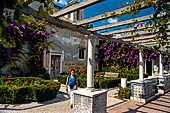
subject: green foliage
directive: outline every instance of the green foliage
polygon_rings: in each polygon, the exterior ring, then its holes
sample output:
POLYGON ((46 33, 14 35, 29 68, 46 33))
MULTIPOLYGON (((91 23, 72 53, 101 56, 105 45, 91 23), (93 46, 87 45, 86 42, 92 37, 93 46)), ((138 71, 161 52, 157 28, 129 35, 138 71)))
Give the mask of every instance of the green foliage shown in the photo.
POLYGON ((105 72, 96 72, 96 74, 100 76, 105 74, 105 72))
MULTIPOLYGON (((103 89, 104 88, 110 88, 118 86, 118 83, 120 83, 120 78, 109 78, 99 77, 95 77, 94 82, 94 87, 97 88, 103 89)), ((78 80, 78 87, 84 88, 87 87, 87 80, 88 79, 79 77, 78 80)), ((58 81, 63 84, 66 84, 66 81, 67 75, 59 75, 58 77, 58 81)))
POLYGON ((118 85, 120 82, 120 78, 115 78, 111 77, 113 78, 105 78, 100 80, 99 83, 100 88, 104 89, 107 88, 112 88, 118 86, 118 85))
POLYGON ((78 78, 78 87, 84 88, 87 87, 87 79, 83 78, 78 78))
POLYGON ((93 24, 86 24, 83 26, 87 29, 89 29, 93 28, 93 24))
POLYGON ((40 78, 34 77, 18 77, 14 78, 0 78, 0 103, 3 104, 18 104, 28 100, 31 101, 41 102, 44 101, 49 100, 56 97, 56 95, 60 87, 60 83, 48 80, 44 80, 40 78))
POLYGON ((136 68, 129 69, 123 68, 122 67, 119 74, 119 78, 127 78, 128 81, 133 80, 135 80, 139 78, 139 68, 138 67, 136 68))
POLYGON ((119 78, 127 78, 128 81, 133 80, 135 80, 139 78, 139 68, 138 67, 134 68, 127 69, 129 68, 127 67, 111 66, 112 67, 107 66, 109 67, 105 67, 105 72, 108 72, 119 73, 119 78))
MULTIPOLYGON (((154 10, 154 12, 152 20, 148 21, 145 25, 147 31, 149 32, 156 31, 157 33, 155 39, 158 42, 159 46, 155 46, 150 49, 158 50, 163 46, 168 45, 168 36, 167 31, 168 27, 168 23, 170 20, 169 16, 170 14, 169 10, 170 8, 169 1, 167 0, 133 0, 133 2, 130 2, 129 5, 130 7, 122 11, 122 12, 119 16, 119 17, 126 14, 133 14, 134 17, 137 14, 139 14, 139 10, 144 8, 143 7, 143 6, 148 7, 152 7, 154 10)), ((165 52, 169 53, 168 50, 165 52)), ((137 20, 134 24, 138 22, 137 20)), ((168 48, 170 47, 165 47, 168 48)))
POLYGON ((119 98, 124 99, 130 99, 131 93, 131 88, 129 87, 125 88, 119 87, 118 92, 118 94, 119 98))
POLYGON ((66 84, 67 76, 68 75, 59 75, 58 77, 58 81, 62 84, 66 84))

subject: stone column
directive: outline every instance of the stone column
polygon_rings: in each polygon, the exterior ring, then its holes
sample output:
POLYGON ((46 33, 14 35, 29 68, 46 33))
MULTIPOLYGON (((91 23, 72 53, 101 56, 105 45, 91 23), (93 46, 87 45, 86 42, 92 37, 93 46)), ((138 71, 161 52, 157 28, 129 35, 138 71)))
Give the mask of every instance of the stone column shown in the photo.
POLYGON ((152 59, 152 76, 154 76, 154 61, 152 59))
POLYGON ((121 86, 122 88, 126 88, 127 86, 127 78, 121 78, 121 86))
POLYGON ((147 63, 146 65, 147 61, 145 58, 145 64, 144 62, 145 69, 144 70, 146 75, 147 71, 147 63))
POLYGON ((51 57, 52 49, 50 49, 49 54, 49 60, 48 71, 50 75, 51 78, 51 57))
POLYGON ((162 54, 160 54, 159 57, 159 76, 162 76, 163 74, 163 69, 162 58, 162 54))
POLYGON ((143 56, 141 51, 140 49, 139 56, 139 80, 143 81, 144 77, 144 67, 143 56))
POLYGON ((44 56, 43 54, 43 64, 46 69, 46 52, 47 54, 46 48, 43 52, 44 56))
POLYGON ((88 51, 87 66, 87 88, 94 88, 94 39, 88 39, 88 51))
POLYGON ((107 113, 107 90, 95 90, 94 87, 94 50, 95 44, 94 39, 88 39, 88 50, 87 67, 87 88, 83 89, 75 90, 73 93, 74 100, 73 107, 73 113, 107 113))

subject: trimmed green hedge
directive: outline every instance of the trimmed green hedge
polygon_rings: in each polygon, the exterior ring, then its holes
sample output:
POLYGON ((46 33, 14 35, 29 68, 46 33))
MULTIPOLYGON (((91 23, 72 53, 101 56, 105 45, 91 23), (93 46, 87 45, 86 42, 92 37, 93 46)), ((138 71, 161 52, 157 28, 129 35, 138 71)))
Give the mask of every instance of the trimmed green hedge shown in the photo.
POLYGON ((31 101, 41 102, 44 101, 49 100, 56 97, 56 95, 60 87, 60 84, 61 83, 48 80, 44 80, 40 78, 34 77, 18 77, 14 78, 0 78, 0 103, 3 104, 18 104, 28 100, 31 101))
POLYGON ((115 78, 111 77, 113 78, 109 77, 111 78, 105 78, 100 80, 99 83, 100 88, 110 88, 118 86, 118 85, 120 82, 120 78, 115 78))
POLYGON ((119 98, 124 99, 125 98, 126 99, 130 99, 131 93, 131 88, 129 87, 125 88, 119 87, 118 92, 118 94, 119 98))
MULTIPOLYGON (((112 88, 118 86, 118 85, 120 82, 120 78, 106 78, 100 77, 102 78, 95 79, 94 82, 94 87, 97 88, 103 89, 106 88, 112 88)), ((85 88, 87 85, 87 80, 84 78, 78 78, 78 87, 85 88)), ((58 81, 63 84, 67 83, 66 82, 67 75, 59 75, 58 77, 58 81)))

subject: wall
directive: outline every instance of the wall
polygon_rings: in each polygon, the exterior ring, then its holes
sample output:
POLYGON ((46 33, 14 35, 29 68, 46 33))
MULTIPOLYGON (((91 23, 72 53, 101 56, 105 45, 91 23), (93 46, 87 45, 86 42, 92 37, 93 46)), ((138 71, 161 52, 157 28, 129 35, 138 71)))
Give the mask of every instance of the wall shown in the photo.
MULTIPOLYGON (((69 29, 57 27, 55 25, 49 24, 46 26, 48 31, 52 34, 52 38, 49 40, 56 43, 56 45, 54 45, 52 49, 52 53, 61 54, 62 54, 63 58, 62 65, 62 72, 68 72, 68 70, 75 67, 75 65, 78 69, 82 69, 86 70, 86 61, 87 55, 86 53, 85 60, 78 60, 78 48, 85 48, 87 54, 87 39, 85 39, 84 35, 74 31, 69 30, 69 29)), ((45 62, 46 67, 48 67, 49 57, 49 50, 47 53, 46 60, 46 64, 45 62)))

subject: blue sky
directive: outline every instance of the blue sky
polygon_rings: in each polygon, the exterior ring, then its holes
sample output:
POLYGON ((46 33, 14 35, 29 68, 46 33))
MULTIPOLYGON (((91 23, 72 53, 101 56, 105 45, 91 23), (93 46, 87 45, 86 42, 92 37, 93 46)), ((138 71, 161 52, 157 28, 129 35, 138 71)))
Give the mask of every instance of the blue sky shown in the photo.
MULTIPOLYGON (((84 18, 86 19, 92 17, 102 14, 106 12, 114 11, 115 10, 129 5, 125 2, 131 2, 134 0, 106 0, 106 1, 93 5, 89 7, 85 8, 84 14, 84 18), (125 5, 126 6, 122 6, 123 3, 125 3, 125 5)), ((109 24, 118 22, 123 21, 128 19, 137 18, 135 17, 145 16, 151 14, 153 14, 154 11, 153 8, 146 8, 148 9, 140 10, 139 15, 137 15, 134 17, 131 16, 133 15, 125 15, 120 18, 115 17, 99 21, 92 23, 94 27, 96 27, 109 24)), ((70 2, 72 0, 59 0, 61 1, 55 4, 62 6, 65 6, 65 4, 70 2)), ((108 31, 112 31, 117 29, 119 28, 112 28, 110 29, 106 30, 108 31)), ((125 28, 128 26, 123 26, 120 28, 125 28)), ((80 2, 84 0, 76 0, 80 2)), ((100 32, 104 32, 102 31, 104 30, 100 31, 100 32)))

